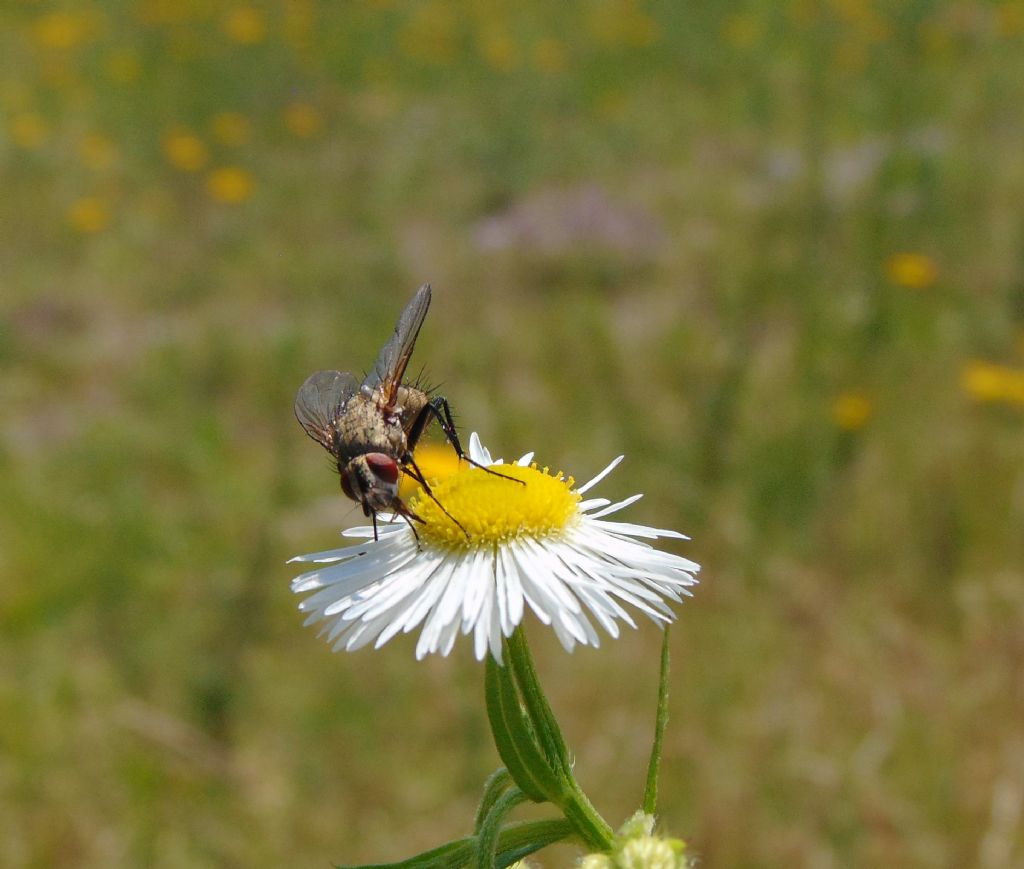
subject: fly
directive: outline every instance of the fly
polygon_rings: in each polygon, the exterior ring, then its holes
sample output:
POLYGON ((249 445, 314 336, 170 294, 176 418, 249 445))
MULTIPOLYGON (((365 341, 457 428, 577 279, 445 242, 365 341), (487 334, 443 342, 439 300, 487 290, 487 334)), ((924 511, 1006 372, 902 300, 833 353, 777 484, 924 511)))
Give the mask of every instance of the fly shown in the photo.
MULTIPOLYGON (((336 461, 344 495, 361 504, 364 515, 372 518, 375 540, 377 536, 376 513, 387 510, 404 517, 418 538, 413 521, 423 521, 399 496, 400 473, 408 474, 456 525, 469 537, 464 527, 438 502, 413 457, 415 447, 431 419, 436 420, 460 459, 482 468, 463 451, 447 400, 441 395, 431 397, 426 390, 401 382, 431 301, 430 284, 422 285, 402 313, 389 340, 381 350, 373 368, 361 383, 351 373, 325 369, 310 375, 297 392, 294 408, 296 417, 308 435, 326 449, 336 461)), ((485 467, 488 473, 512 479, 485 467)))

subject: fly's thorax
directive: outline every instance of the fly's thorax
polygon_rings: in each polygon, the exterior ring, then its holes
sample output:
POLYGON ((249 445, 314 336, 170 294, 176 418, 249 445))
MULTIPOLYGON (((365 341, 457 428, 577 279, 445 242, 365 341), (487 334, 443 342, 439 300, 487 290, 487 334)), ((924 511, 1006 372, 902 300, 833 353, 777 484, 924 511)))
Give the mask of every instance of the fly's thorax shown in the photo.
POLYGON ((395 403, 395 408, 398 413, 403 429, 407 431, 429 401, 429 395, 422 390, 407 385, 403 385, 398 388, 395 403))
POLYGON ((402 426, 387 413, 374 401, 360 394, 353 397, 347 404, 343 413, 336 422, 337 442, 336 456, 340 464, 369 453, 380 452, 397 459, 404 455, 406 447, 405 436, 402 426))

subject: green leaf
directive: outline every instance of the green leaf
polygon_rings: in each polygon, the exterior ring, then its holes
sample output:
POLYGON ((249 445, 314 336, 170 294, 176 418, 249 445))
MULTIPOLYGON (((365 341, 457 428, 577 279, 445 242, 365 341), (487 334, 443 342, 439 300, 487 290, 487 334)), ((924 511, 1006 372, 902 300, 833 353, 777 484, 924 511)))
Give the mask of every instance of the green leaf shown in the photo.
POLYGON ((487 682, 488 712, 495 710, 491 723, 499 753, 519 787, 535 800, 533 788, 560 808, 584 843, 596 850, 608 850, 614 842, 614 833, 580 788, 572 773, 568 751, 539 683, 521 629, 517 629, 506 646, 508 665, 501 667, 488 658, 487 682), (524 711, 520 697, 520 688, 524 688, 530 705, 530 712, 524 711), (547 749, 541 743, 533 721, 545 734, 547 749))
MULTIPOLYGON (((509 825, 499 833, 494 865, 498 869, 505 869, 513 863, 546 846, 570 837, 573 832, 571 825, 565 820, 530 821, 509 825)), ((465 869, 472 864, 477 845, 477 837, 467 837, 446 844, 403 861, 383 864, 347 865, 337 865, 335 869, 465 869)))
POLYGON ((476 847, 476 837, 466 837, 446 844, 399 862, 381 864, 345 865, 337 865, 335 869, 459 869, 459 867, 467 867, 471 864, 476 847))
POLYGON ((477 869, 494 869, 495 857, 503 821, 515 807, 525 801, 527 797, 517 786, 503 793, 493 805, 477 832, 476 863, 477 869))
POLYGON ((513 785, 513 780, 507 769, 503 767, 491 774, 485 783, 484 790, 477 812, 474 824, 474 832, 478 834, 481 826, 494 804, 509 787, 513 785))
POLYGON ((551 768, 521 707, 509 667, 500 665, 488 655, 485 673, 485 690, 487 711, 498 753, 516 784, 534 802, 557 801, 562 791, 562 783, 551 768))
POLYGON ((508 657, 524 707, 539 741, 553 768, 564 777, 572 778, 570 755, 563 736, 548 702, 540 686, 530 652, 521 626, 518 626, 507 641, 508 657))
POLYGON ((551 844, 569 838, 573 835, 573 828, 565 819, 522 822, 510 825, 502 831, 499 838, 498 851, 495 858, 495 869, 504 869, 519 860, 551 844))

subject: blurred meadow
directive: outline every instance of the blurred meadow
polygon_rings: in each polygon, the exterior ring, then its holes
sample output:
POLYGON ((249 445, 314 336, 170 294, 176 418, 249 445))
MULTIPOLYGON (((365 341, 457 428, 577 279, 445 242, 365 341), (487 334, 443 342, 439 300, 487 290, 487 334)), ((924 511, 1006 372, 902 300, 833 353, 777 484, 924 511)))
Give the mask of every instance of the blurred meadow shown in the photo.
MULTIPOLYGON (((431 280, 435 299, 412 362, 452 400, 460 426, 508 458, 536 449, 538 461, 587 479, 621 451, 628 457, 600 494, 647 493, 626 517, 693 535, 675 550, 705 565, 695 597, 678 609, 661 821, 710 867, 1024 866, 1024 2, 828 0, 724 4, 586 0, 564 3, 150 0, 60 3, 13 0, 0 6, 0 811, 2 867, 316 866, 400 858, 469 832, 481 782, 499 764, 484 719, 481 668, 463 641, 449 658, 415 662, 409 636, 374 651, 335 655, 300 623, 287 557, 334 546, 340 528, 363 521, 291 414, 295 388, 317 367, 366 370, 416 286, 431 280)), ((615 826, 639 805, 654 713, 660 633, 651 625, 570 656, 529 620, 539 671, 575 753, 580 782, 615 826)), ((539 857, 543 866, 572 865, 568 846, 539 857)))

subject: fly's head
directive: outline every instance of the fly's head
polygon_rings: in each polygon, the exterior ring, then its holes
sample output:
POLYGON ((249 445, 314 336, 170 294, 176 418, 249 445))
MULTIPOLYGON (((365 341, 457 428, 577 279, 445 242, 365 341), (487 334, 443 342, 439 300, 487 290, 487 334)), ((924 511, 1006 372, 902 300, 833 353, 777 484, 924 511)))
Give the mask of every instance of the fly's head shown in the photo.
POLYGON ((339 464, 341 487, 346 496, 362 505, 364 514, 368 516, 379 511, 394 511, 401 512, 401 502, 398 496, 400 469, 396 460, 385 453, 371 452, 353 458, 344 465, 339 464))

